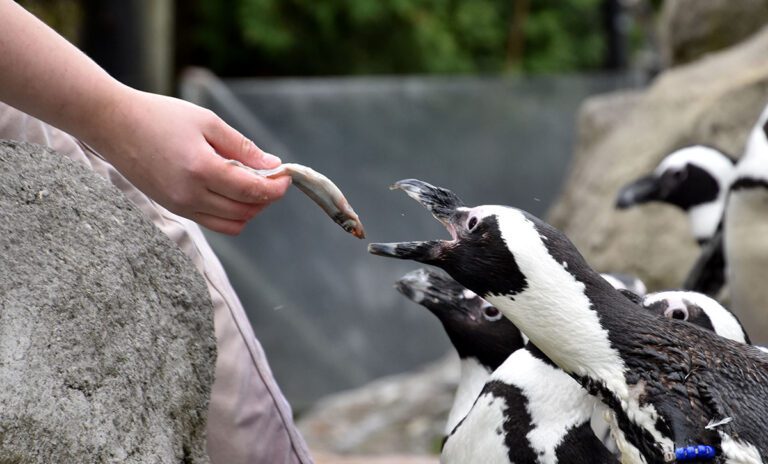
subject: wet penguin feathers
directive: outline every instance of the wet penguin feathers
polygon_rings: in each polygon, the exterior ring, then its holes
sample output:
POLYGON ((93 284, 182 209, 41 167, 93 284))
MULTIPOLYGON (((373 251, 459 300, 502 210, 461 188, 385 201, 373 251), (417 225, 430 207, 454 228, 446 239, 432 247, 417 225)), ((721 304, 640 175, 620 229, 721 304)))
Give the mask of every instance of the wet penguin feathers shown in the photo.
MULTIPOLYGON (((615 418, 619 446, 628 461, 665 462, 678 444, 709 444, 718 448, 723 459, 740 455, 768 456, 768 403, 768 358, 755 348, 723 338, 685 323, 664 319, 642 310, 612 287, 590 267, 566 236, 535 217, 514 208, 487 205, 470 208, 462 205, 451 209, 445 208, 438 219, 446 225, 453 239, 427 242, 409 242, 405 250, 398 244, 370 244, 369 249, 373 254, 427 262, 442 267, 455 279, 480 295, 503 312, 553 361, 609 406, 615 418), (726 418, 733 420, 708 429, 706 425, 726 418)), ((429 195, 429 188, 419 189, 419 181, 410 180, 411 196, 429 195)))

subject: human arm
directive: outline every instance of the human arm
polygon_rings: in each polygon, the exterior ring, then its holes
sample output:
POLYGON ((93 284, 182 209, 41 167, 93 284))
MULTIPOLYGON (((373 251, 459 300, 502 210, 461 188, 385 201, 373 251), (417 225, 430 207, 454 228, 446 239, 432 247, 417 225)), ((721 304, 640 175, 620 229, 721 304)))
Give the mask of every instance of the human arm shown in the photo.
POLYGON ((140 190, 173 212, 189 218, 213 230, 230 234, 239 233, 249 219, 283 195, 290 182, 290 177, 264 178, 227 163, 225 158, 231 158, 255 168, 271 168, 280 164, 279 159, 266 154, 210 111, 177 99, 138 91, 119 83, 75 47, 11 0, 0 0, 0 100, 80 138, 101 154, 140 190))

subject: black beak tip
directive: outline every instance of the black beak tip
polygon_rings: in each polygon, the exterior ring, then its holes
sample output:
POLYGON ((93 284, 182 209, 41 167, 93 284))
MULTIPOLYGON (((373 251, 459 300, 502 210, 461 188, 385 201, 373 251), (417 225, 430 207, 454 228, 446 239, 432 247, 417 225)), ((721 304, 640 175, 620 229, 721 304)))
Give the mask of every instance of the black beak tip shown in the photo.
POLYGON ((635 205, 635 200, 632 192, 625 188, 620 191, 617 197, 615 205, 617 209, 627 209, 635 205))
POLYGON ((396 245, 387 243, 370 243, 368 246, 368 252, 371 254, 381 256, 396 256, 396 245))
POLYGON ((397 291, 405 296, 410 298, 411 293, 411 289, 410 288, 403 280, 404 279, 400 279, 395 282, 394 286, 397 291))
POLYGON ((626 209, 641 204, 657 200, 660 198, 661 192, 659 181, 654 175, 647 175, 636 180, 624 186, 618 193, 615 206, 619 209, 626 209))

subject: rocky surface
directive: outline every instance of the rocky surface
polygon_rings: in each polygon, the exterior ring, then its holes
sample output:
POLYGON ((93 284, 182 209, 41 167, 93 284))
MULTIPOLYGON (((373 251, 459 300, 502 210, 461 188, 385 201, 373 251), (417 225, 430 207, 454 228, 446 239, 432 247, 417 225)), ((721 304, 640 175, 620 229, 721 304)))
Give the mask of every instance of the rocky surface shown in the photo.
POLYGON ((659 20, 659 39, 662 58, 667 67, 690 62, 709 53, 727 48, 740 42, 762 28, 768 21, 768 2, 761 0, 664 0, 659 20))
POLYGON ((641 94, 602 96, 591 99, 583 105, 579 118, 579 139, 572 169, 560 198, 549 214, 550 221, 565 232, 594 266, 601 271, 623 271, 637 274, 653 289, 680 286, 699 249, 691 238, 683 212, 667 206, 651 204, 626 211, 618 211, 614 207, 616 193, 623 184, 651 170, 668 153, 687 144, 702 143, 718 147, 737 156, 743 149, 747 135, 768 98, 768 29, 764 29, 753 38, 733 48, 661 74, 651 86, 641 94))
MULTIPOLYGON (((458 357, 453 354, 416 372, 383 378, 357 389, 339 393, 322 400, 297 423, 311 448, 317 451, 342 455, 351 454, 382 455, 393 452, 421 455, 428 461, 428 455, 438 453, 442 441, 444 428, 457 385, 459 373, 458 357)), ((396 458, 381 456, 382 462, 401 462, 390 460, 396 458)), ((349 457, 354 463, 359 458, 349 457)), ((418 456, 414 462, 421 462, 418 456)))
POLYGON ((215 345, 211 304, 204 281, 180 250, 145 218, 120 192, 84 167, 38 146, 11 142, 0 142, 0 291, 0 463, 208 463, 205 444, 206 412, 215 363, 215 345))

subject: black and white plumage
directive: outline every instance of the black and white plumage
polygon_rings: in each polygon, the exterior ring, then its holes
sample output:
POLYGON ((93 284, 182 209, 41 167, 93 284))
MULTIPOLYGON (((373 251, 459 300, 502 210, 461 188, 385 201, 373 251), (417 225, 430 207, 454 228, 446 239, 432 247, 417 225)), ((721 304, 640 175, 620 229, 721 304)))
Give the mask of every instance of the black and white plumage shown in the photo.
POLYGON ((768 452, 768 358, 757 349, 675 321, 665 320, 638 308, 589 267, 573 245, 560 231, 516 208, 486 205, 468 209, 452 192, 416 180, 398 181, 396 186, 429 208, 434 216, 446 226, 453 239, 369 245, 369 252, 380 255, 414 260, 444 268, 452 277, 496 306, 551 359, 609 407, 623 462, 664 463, 673 458, 675 448, 695 444, 713 445, 719 451, 715 463, 759 463, 768 452))
POLYGON ((729 192, 736 175, 735 160, 716 148, 700 145, 694 145, 677 150, 666 156, 651 174, 642 177, 624 186, 618 194, 617 207, 623 209, 650 202, 660 202, 676 206, 686 213, 692 235, 703 248, 701 255, 683 286, 687 289, 714 295, 720 291, 725 282, 725 263, 721 232, 723 216, 729 192))
MULTIPOLYGON (((712 298, 702 293, 678 290, 668 290, 649 294, 644 296, 640 302, 641 306, 663 317, 689 322, 704 329, 712 331, 721 336, 742 343, 751 344, 750 338, 737 316, 712 298)), ((768 352, 767 348, 755 346, 762 351, 768 352)))
POLYGON ((446 438, 470 410, 492 372, 497 368, 514 352, 523 347, 525 343, 519 330, 494 307, 471 291, 462 286, 444 273, 433 270, 420 269, 407 274, 396 283, 396 288, 411 300, 425 307, 439 319, 460 358, 460 379, 453 405, 449 414, 445 431, 446 438))
POLYGON ((687 214, 691 233, 700 244, 708 242, 715 235, 721 224, 728 193, 736 174, 735 160, 718 149, 701 145, 694 145, 677 150, 666 156, 651 174, 641 177, 623 187, 618 194, 617 207, 623 209, 650 202, 662 202, 678 207, 687 214))
POLYGON ((524 349, 516 351, 491 375, 470 411, 446 439, 441 458, 442 464, 460 464, 474 462, 493 464, 509 463, 592 464, 618 463, 617 457, 610 452, 593 431, 590 422, 598 404, 596 399, 529 342, 524 349))
POLYGON ((397 288, 412 300, 425 306, 440 319, 463 360, 460 387, 448 421, 449 427, 441 457, 442 464, 478 462, 496 464, 537 462, 558 464, 618 463, 617 459, 595 435, 589 424, 598 401, 529 342, 523 349, 519 330, 494 307, 441 272, 421 269, 410 273, 397 282, 397 288), (498 356, 484 356, 490 345, 495 345, 494 351, 507 350, 508 358, 499 366, 494 366, 494 373, 483 376, 481 369, 464 369, 466 360, 476 360, 470 365, 492 366, 498 356), (482 382, 467 408, 467 395, 481 378, 482 382))
POLYGON ((768 140, 766 132, 768 128, 768 106, 760 116, 749 135, 745 151, 736 168, 736 178, 732 186, 726 210, 724 229, 724 247, 727 264, 727 276, 731 298, 730 307, 739 317, 752 334, 754 341, 761 344, 768 343, 768 287, 763 276, 768 266, 768 140))
POLYGON ((718 302, 705 294, 689 291, 672 290, 648 294, 642 300, 643 307, 661 316, 671 319, 685 321, 714 332, 723 337, 742 343, 750 344, 749 337, 737 317, 718 302))

